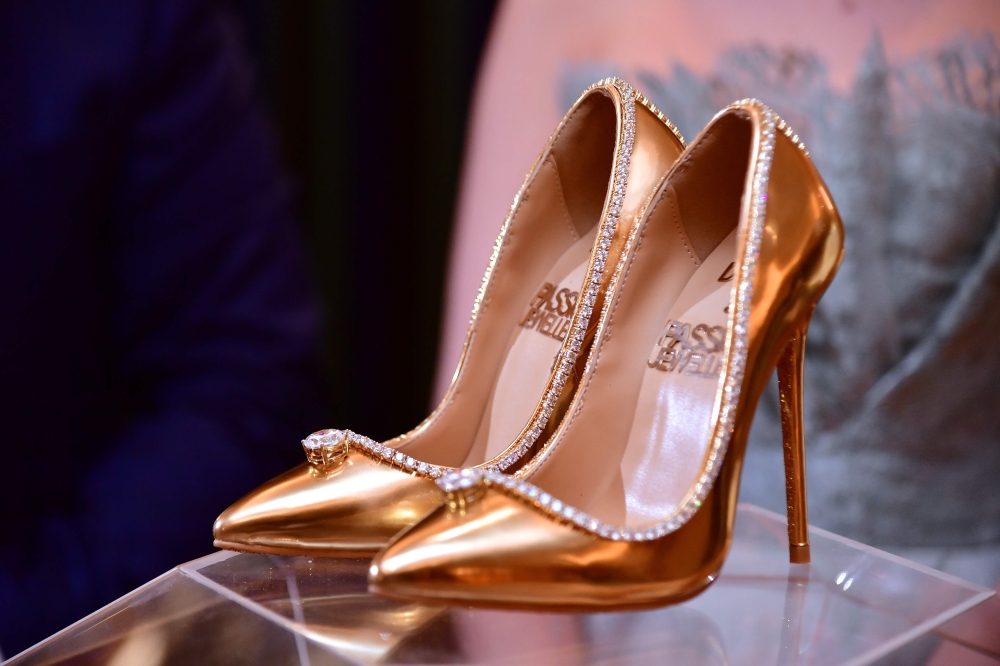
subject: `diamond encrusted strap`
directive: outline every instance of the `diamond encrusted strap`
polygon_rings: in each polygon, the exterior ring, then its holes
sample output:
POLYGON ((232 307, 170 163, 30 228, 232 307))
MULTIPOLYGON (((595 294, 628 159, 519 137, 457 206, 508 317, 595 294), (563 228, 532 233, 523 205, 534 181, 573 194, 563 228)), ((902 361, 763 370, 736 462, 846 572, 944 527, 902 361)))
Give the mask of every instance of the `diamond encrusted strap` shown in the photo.
POLYGON ((729 109, 749 106, 755 108, 761 117, 760 140, 750 193, 751 209, 747 227, 744 254, 739 273, 739 280, 730 301, 730 311, 734 313, 725 349, 726 363, 722 370, 725 378, 721 397, 719 414, 704 468, 692 492, 672 518, 665 523, 668 533, 680 527, 696 512, 712 488, 717 477, 735 425, 735 418, 745 371, 745 366, 749 345, 748 337, 750 313, 757 262, 766 214, 767 192, 775 145, 777 115, 768 107, 756 99, 747 99, 732 105, 729 109))
POLYGON ((623 121, 621 125, 609 206, 600 227, 596 250, 584 280, 585 287, 563 346, 556 358, 555 371, 538 406, 529 423, 515 442, 485 467, 496 472, 507 470, 528 454, 543 432, 551 419, 557 403, 573 370, 582 347, 599 293, 609 252, 622 209, 627 188, 631 157, 635 139, 636 117, 635 104, 638 93, 626 82, 616 77, 596 82, 581 95, 581 99, 599 88, 612 86, 621 97, 623 121))
POLYGON ((331 465, 344 457, 352 445, 361 451, 389 465, 435 479, 453 470, 453 468, 429 464, 415 459, 396 449, 349 430, 325 429, 312 434, 301 442, 309 462, 318 469, 331 465))

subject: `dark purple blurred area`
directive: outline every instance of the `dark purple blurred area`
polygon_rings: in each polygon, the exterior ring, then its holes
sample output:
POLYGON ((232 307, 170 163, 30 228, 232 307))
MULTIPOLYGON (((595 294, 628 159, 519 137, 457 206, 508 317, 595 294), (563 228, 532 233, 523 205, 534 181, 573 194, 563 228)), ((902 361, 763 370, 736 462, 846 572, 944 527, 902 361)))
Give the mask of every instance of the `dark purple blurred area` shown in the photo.
POLYGON ((283 155, 300 182, 306 234, 314 257, 314 275, 329 317, 324 332, 324 355, 333 397, 332 422, 379 439, 388 439, 416 425, 427 415, 436 359, 444 277, 469 99, 496 0, 357 0, 325 1, 238 0, 238 5, 247 20, 249 41, 260 65, 260 81, 281 138, 283 155))
POLYGON ((467 103, 493 3, 252 2, 89 0, 85 3, 34 0, 29 3, 0 3, 0 477, 0 648, 8 657, 179 563, 211 551, 211 520, 233 500, 302 458, 297 441, 311 430, 334 425, 385 438, 416 424, 426 410, 434 364, 444 265, 467 103))

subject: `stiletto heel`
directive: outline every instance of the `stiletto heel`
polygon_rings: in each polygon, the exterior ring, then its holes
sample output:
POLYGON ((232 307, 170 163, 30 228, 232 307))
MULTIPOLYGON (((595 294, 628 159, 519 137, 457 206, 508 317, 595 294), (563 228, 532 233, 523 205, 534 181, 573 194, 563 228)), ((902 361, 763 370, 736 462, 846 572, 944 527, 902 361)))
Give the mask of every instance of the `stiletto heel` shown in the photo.
POLYGON ((803 378, 806 330, 809 322, 805 322, 795 331, 780 355, 777 366, 786 484, 786 493, 790 562, 796 564, 810 563, 810 548, 808 538, 808 524, 803 419, 803 378))

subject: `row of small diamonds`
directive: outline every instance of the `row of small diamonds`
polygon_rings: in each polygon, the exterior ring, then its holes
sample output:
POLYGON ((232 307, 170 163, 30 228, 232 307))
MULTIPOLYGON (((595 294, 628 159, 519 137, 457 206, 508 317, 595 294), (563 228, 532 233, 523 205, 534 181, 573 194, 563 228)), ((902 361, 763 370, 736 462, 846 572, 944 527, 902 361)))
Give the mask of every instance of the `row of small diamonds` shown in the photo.
POLYGON ((687 146, 686 141, 681 134, 678 128, 656 107, 654 103, 641 93, 635 90, 635 96, 636 102, 642 104, 662 122, 674 135, 678 140, 683 148, 687 146))
MULTIPOLYGON (((480 312, 491 277, 497 263, 511 222, 517 209, 527 182, 526 182, 515 196, 500 231, 494 244, 493 249, 470 315, 470 329, 474 326, 480 312)), ((472 330, 467 337, 466 346, 471 342, 472 330)))
MULTIPOLYGON (((631 89, 636 104, 641 104, 657 117, 676 137, 682 147, 686 147, 687 143, 676 127, 650 100, 637 90, 631 89)), ((525 455, 529 447, 515 444, 516 450, 512 449, 500 462, 508 464, 488 465, 484 468, 498 470, 505 469, 525 455)), ((584 95, 594 88, 610 83, 615 86, 617 81, 627 87, 629 84, 618 79, 613 78, 601 81, 585 91, 584 95)), ((598 314, 601 320, 605 320, 611 301, 604 301, 602 312, 598 314)), ((603 264, 607 258, 607 249, 599 259, 603 264)), ((612 280, 612 284, 617 282, 617 275, 612 280)), ((576 360, 576 355, 574 355, 570 367, 576 360)), ((631 146, 628 157, 631 158, 631 146)), ((613 291, 613 287, 609 287, 609 291, 613 291)), ((619 263, 624 262, 624 256, 619 263)), ((537 434, 533 441, 537 441, 537 434)))
POLYGON ((539 488, 514 476, 491 470, 482 470, 473 468, 452 472, 437 480, 438 487, 446 493, 466 491, 480 484, 484 484, 530 504, 554 518, 605 538, 617 541, 624 540, 640 541, 654 539, 668 533, 663 525, 640 529, 632 529, 609 525, 570 505, 565 503, 539 488))
POLYGON ((626 82, 617 78, 601 80, 582 93, 584 97, 595 89, 610 85, 617 89, 623 100, 623 134, 620 138, 616 172, 613 180, 610 206, 606 217, 603 221, 601 234, 586 280, 587 287, 578 305, 572 327, 557 358, 556 369, 544 397, 524 433, 503 453, 501 458, 485 468, 498 472, 508 469, 526 455, 541 435, 549 421, 565 385, 572 372, 583 343, 598 295, 609 251, 623 205, 627 187, 631 156, 634 145, 636 120, 635 115, 636 91, 626 82))
MULTIPOLYGON (((496 471, 508 468, 527 452, 541 434, 570 375, 583 341, 597 295, 611 242, 621 209, 627 183, 628 167, 634 142, 635 126, 635 92, 628 83, 616 78, 601 80, 591 86, 581 95, 581 99, 601 87, 612 85, 618 90, 624 101, 624 140, 620 142, 618 169, 615 177, 611 208, 605 221, 599 249, 592 263, 589 288, 578 306, 572 331, 558 356, 557 370, 540 408, 536 413, 526 436, 510 448, 499 463, 489 466, 496 471)), ((426 463, 393 448, 346 429, 349 440, 377 459, 399 468, 436 479, 453 469, 426 463)), ((494 270, 496 266, 512 220, 530 178, 530 174, 514 200, 494 245, 488 265, 474 303, 470 319, 470 332, 466 342, 468 346, 494 270)), ((565 126, 561 123, 554 136, 565 126)))
MULTIPOLYGON (((490 259, 471 311, 470 326, 475 322, 481 309, 492 273, 497 263, 510 224, 516 212, 525 190, 534 172, 534 168, 527 175, 524 182, 511 204, 504 222, 494 244, 490 259)), ((625 99, 626 114, 632 116, 633 134, 634 140, 634 103, 637 99, 666 124, 682 144, 686 147, 686 143, 676 126, 646 97, 634 89, 626 82, 616 77, 603 79, 590 86, 583 92, 578 100, 582 99, 597 89, 609 85, 616 87, 625 99)), ((550 145, 563 129, 566 119, 564 119, 550 138, 550 145)), ((632 151, 629 147, 629 157, 632 151)))
MULTIPOLYGON (((554 411, 557 400, 570 376, 583 342, 600 286, 607 257, 624 201, 635 134, 635 102, 637 94, 628 83, 616 78, 601 80, 590 87, 580 96, 584 97, 596 89, 609 85, 617 89, 623 100, 623 136, 619 144, 618 165, 614 181, 610 208, 604 222, 599 244, 591 265, 588 287, 577 308, 573 326, 557 358, 556 370, 544 397, 523 437, 508 449, 499 461, 488 467, 496 473, 509 468, 527 453, 540 436, 554 411)), ((437 479, 451 469, 428 464, 368 438, 352 433, 350 438, 371 454, 395 466, 437 479)), ((506 234, 521 197, 520 191, 513 203, 495 244, 491 258, 472 311, 472 324, 477 319, 491 275, 498 260, 506 234)))
POLYGON ((420 461, 402 452, 347 429, 345 432, 350 442, 361 447, 367 453, 389 464, 407 471, 415 472, 422 475, 437 479, 450 472, 454 471, 454 468, 435 465, 420 461))
POLYGON ((735 425, 735 418, 744 375, 749 342, 748 337, 750 311, 757 260, 765 221, 769 175, 775 147, 777 115, 771 109, 757 100, 749 99, 732 106, 751 106, 756 108, 763 120, 757 157, 751 189, 752 206, 748 223, 745 251, 739 282, 730 302, 730 311, 734 313, 730 346, 727 350, 728 359, 719 416, 705 466, 693 492, 680 509, 666 524, 669 532, 679 529, 699 509, 717 477, 735 425))
MULTIPOLYGON (((542 402, 524 436, 506 451, 500 461, 487 468, 497 472, 508 469, 529 451, 543 431, 554 410, 557 400, 570 376, 583 342, 600 286, 611 243, 622 207, 627 186, 630 160, 635 138, 635 100, 642 97, 625 81, 615 78, 600 81, 591 86, 582 94, 581 98, 602 87, 612 85, 618 90, 624 101, 623 109, 624 121, 610 208, 604 223, 599 245, 592 262, 588 288, 578 307, 572 329, 563 348, 557 356, 556 372, 542 402)), ((399 468, 436 479, 453 469, 426 463, 395 449, 353 432, 346 431, 351 441, 376 458, 399 468)), ((521 197, 520 191, 514 201, 495 244, 483 281, 473 307, 470 324, 475 325, 493 271, 497 263, 508 229, 521 197)), ((675 134, 678 130, 665 121, 675 134)), ((661 116, 654 106, 650 109, 661 116)))
POLYGON ((766 210, 768 180, 774 149, 777 117, 772 110, 756 100, 744 100, 729 107, 756 106, 762 117, 761 140, 753 178, 751 194, 753 204, 748 225, 746 249, 739 282, 729 306, 734 314, 732 349, 727 349, 729 361, 726 370, 719 420, 714 431, 707 463, 690 496, 678 512, 668 520, 638 530, 607 524, 553 497, 536 486, 520 479, 490 470, 471 470, 471 474, 464 469, 460 478, 449 475, 437 482, 446 493, 457 487, 466 488, 475 483, 485 483, 529 503, 555 518, 602 537, 614 540, 642 541, 658 538, 677 530, 698 510, 716 479, 733 431, 748 349, 749 312, 766 210))
POLYGON ((785 120, 780 117, 776 119, 776 128, 788 137, 796 147, 804 153, 806 157, 810 157, 810 153, 798 135, 786 122, 785 120))

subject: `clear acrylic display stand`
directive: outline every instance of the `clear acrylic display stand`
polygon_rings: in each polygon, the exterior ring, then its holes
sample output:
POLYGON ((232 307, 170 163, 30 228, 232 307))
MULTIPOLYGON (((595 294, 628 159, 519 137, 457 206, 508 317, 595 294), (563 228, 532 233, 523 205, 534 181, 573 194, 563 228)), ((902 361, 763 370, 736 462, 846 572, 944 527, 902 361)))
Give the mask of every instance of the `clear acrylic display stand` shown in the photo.
POLYGON ((367 561, 219 553, 182 565, 7 662, 11 666, 62 664, 225 664, 307 665, 392 663, 665 664, 793 665, 864 664, 899 654, 910 642, 993 595, 989 590, 818 529, 811 529, 813 564, 789 565, 784 518, 754 506, 741 505, 731 554, 718 581, 703 594, 680 605, 639 612, 587 614, 540 614, 398 603, 366 593, 367 561))

